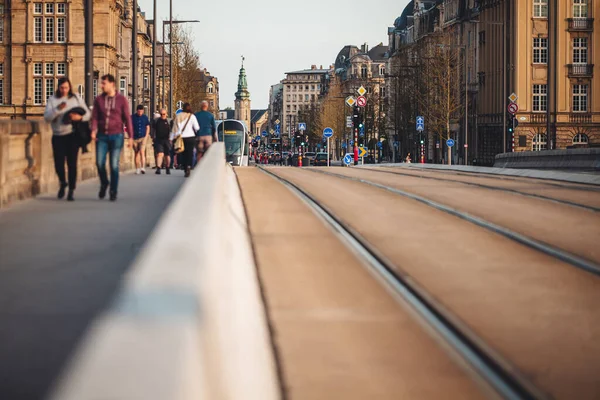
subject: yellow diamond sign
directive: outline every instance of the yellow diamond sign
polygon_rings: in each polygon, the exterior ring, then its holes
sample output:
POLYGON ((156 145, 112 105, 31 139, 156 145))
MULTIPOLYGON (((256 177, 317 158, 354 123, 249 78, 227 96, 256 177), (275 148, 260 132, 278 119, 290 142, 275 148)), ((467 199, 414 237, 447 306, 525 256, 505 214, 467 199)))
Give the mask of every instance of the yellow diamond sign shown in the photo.
POLYGON ((367 92, 367 90, 362 86, 356 91, 358 92, 360 96, 364 96, 367 92))
POLYGON ((276 125, 279 125, 280 124, 280 120, 278 118, 275 122, 276 125))
POLYGON ((352 107, 356 103, 356 99, 353 96, 349 96, 346 100, 346 104, 352 107))
POLYGON ((518 97, 515 93, 513 93, 509 96, 509 100, 513 103, 515 103, 517 101, 518 97))

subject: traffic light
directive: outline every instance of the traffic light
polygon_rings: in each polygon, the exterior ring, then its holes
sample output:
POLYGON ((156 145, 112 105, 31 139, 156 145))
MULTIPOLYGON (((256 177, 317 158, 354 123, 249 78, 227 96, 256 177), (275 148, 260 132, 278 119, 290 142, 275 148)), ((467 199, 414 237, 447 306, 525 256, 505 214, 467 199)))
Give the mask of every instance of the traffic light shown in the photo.
POLYGON ((424 144, 424 140, 422 138, 420 141, 421 146, 422 145, 424 144))
POLYGON ((355 128, 359 126, 360 122, 360 110, 358 106, 354 106, 353 113, 353 124, 355 128))

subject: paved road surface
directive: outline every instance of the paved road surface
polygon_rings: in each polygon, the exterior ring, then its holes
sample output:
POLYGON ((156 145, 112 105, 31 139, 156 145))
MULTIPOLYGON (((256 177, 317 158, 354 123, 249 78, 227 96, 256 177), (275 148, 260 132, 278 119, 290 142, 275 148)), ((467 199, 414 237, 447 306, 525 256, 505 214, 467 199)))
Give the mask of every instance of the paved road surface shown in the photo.
POLYGON ((82 183, 76 192, 76 202, 58 201, 53 194, 20 203, 0 212, 0 400, 41 399, 59 373, 93 317, 109 303, 119 284, 120 279, 136 255, 162 214, 184 181, 182 174, 179 170, 171 176, 155 176, 152 172, 146 176, 126 175, 121 177, 119 200, 115 203, 97 200, 97 181, 82 183))

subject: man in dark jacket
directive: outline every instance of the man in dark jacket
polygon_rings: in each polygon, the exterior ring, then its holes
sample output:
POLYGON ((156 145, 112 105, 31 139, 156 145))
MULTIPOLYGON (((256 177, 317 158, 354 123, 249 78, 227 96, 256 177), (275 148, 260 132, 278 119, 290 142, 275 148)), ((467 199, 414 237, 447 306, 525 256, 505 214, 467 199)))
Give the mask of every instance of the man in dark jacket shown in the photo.
POLYGON ((159 118, 155 121, 154 132, 155 130, 154 147, 156 158, 156 174, 160 175, 164 160, 166 167, 166 174, 170 175, 170 161, 171 143, 169 139, 170 137, 171 126, 167 118, 167 113, 166 109, 161 109, 159 118))

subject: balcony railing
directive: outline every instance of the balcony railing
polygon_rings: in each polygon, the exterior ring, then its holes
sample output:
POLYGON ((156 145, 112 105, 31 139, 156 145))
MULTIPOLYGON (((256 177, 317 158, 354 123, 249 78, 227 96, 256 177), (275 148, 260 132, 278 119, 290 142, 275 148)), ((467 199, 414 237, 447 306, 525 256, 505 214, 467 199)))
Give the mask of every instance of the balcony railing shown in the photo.
POLYGON ((592 77, 594 64, 569 64, 567 65, 568 69, 568 73, 569 77, 592 77))
POLYGON ((568 18, 568 30, 574 32, 591 31, 593 30, 593 26, 594 18, 568 18))
POLYGON ((581 124, 588 124, 592 123, 592 114, 588 113, 570 113, 569 116, 569 121, 570 123, 581 124))

